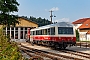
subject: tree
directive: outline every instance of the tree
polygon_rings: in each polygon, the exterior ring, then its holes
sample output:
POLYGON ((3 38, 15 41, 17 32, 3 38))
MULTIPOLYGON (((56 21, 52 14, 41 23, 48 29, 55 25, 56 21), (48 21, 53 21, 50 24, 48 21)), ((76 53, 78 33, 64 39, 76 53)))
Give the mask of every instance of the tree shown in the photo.
POLYGON ((19 23, 18 18, 18 16, 16 15, 14 15, 11 13, 18 12, 18 7, 16 7, 20 5, 19 4, 16 0, 0 0, 0 24, 8 26, 12 25, 15 26, 17 22, 18 23, 19 23))
POLYGON ((79 33, 77 29, 76 32, 76 40, 79 41, 79 33))
POLYGON ((21 17, 31 21, 37 23, 40 28, 40 26, 44 26, 52 23, 50 22, 52 21, 47 20, 49 19, 42 18, 40 17, 36 18, 32 16, 29 17, 29 18, 26 16, 21 16, 21 17))

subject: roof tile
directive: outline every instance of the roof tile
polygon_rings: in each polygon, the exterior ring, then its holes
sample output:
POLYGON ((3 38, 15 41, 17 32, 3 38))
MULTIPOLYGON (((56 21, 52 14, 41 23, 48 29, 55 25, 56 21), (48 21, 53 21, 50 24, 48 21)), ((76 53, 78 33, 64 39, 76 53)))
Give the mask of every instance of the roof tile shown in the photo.
POLYGON ((86 28, 90 28, 90 19, 87 19, 79 28, 79 29, 86 28))
POLYGON ((90 18, 84 18, 77 20, 74 22, 71 23, 73 24, 79 24, 83 23, 87 20, 90 19, 90 18))

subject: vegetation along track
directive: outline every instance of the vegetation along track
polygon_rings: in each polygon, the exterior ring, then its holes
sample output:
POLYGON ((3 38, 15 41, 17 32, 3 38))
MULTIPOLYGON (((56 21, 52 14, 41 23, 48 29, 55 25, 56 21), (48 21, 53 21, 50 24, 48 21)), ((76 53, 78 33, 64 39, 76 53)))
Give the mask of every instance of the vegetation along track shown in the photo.
MULTIPOLYGON (((39 56, 40 57, 44 57, 49 58, 53 60, 55 59, 60 60, 66 60, 64 59, 68 60, 67 59, 71 60, 69 59, 74 60, 83 60, 83 59, 72 57, 64 55, 54 53, 45 51, 40 50, 28 47, 21 45, 21 50, 23 50, 29 54, 31 52, 39 56)), ((31 54, 31 56, 32 56, 32 55, 31 54)))

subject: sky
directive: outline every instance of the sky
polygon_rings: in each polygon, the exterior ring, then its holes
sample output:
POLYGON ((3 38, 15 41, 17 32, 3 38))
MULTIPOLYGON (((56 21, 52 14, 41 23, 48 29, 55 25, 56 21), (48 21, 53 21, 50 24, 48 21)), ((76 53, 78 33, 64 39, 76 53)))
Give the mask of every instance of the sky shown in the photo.
POLYGON ((50 20, 50 12, 48 12, 52 10, 53 11, 52 14, 53 15, 52 20, 54 22, 62 22, 60 21, 69 22, 73 22, 79 19, 84 18, 89 18, 90 16, 90 0, 17 0, 17 2, 21 5, 18 6, 18 10, 19 9, 17 13, 13 13, 18 15, 21 16, 25 16, 29 17, 32 16, 38 18, 39 17, 44 18, 50 20), (57 17, 54 17, 55 16, 57 17))

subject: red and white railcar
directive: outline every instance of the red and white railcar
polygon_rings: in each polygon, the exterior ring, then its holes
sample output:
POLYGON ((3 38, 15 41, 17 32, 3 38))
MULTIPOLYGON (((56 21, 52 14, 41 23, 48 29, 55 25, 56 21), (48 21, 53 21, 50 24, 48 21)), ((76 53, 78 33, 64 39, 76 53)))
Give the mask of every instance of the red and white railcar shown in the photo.
POLYGON ((41 44, 49 46, 52 46, 58 48, 65 49, 68 45, 72 46, 76 44, 76 37, 74 28, 72 24, 67 22, 60 22, 58 23, 52 24, 40 27, 33 29, 30 30, 31 34, 30 37, 31 35, 31 40, 33 40, 33 42, 37 44, 41 44))

